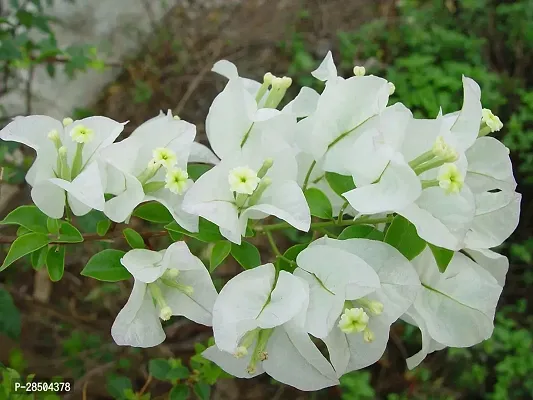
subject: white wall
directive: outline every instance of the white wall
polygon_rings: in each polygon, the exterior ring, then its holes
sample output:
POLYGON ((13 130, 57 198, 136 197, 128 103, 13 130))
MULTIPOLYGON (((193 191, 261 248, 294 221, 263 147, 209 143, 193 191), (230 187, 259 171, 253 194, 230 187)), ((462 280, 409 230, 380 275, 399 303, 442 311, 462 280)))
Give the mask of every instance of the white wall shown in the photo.
MULTIPOLYGON (((76 0, 72 3, 62 0, 55 0, 54 6, 46 10, 60 19, 61 23, 54 26, 59 46, 82 43, 94 45, 102 52, 103 58, 115 62, 119 61, 125 56, 134 56, 143 40, 152 29, 154 23, 157 24, 170 8, 177 4, 179 0, 76 0)), ((120 72, 120 68, 109 68, 104 71, 90 71, 86 73, 78 73, 72 81, 58 68, 55 79, 49 78, 44 67, 38 67, 33 82, 32 97, 32 114, 44 114, 59 118, 67 117, 75 107, 86 107, 97 100, 104 86, 113 80, 120 72)), ((19 89, 9 93, 0 100, 9 115, 17 115, 25 112, 25 97, 23 83, 19 89)), ((28 76, 27 71, 21 71, 23 78, 28 76)), ((9 0, 0 0, 5 5, 9 0)))

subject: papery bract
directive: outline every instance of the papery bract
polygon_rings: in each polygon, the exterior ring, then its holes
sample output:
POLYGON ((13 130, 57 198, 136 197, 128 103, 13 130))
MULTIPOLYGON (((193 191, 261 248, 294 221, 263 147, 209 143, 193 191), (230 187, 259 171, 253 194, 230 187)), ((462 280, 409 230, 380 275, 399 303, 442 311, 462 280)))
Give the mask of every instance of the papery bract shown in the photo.
POLYGON ((66 127, 59 121, 50 117, 38 115, 25 117, 17 117, 0 131, 0 139, 22 143, 36 150, 37 156, 25 179, 32 187, 31 195, 34 202, 45 214, 52 218, 62 218, 67 202, 74 215, 86 215, 91 209, 104 210, 104 192, 106 180, 98 161, 100 152, 114 141, 122 131, 124 125, 108 118, 98 116, 72 121, 66 127))
POLYGON ((265 372, 277 380, 303 390, 316 390, 338 384, 333 368, 316 347, 304 330, 305 312, 309 299, 309 289, 305 281, 284 271, 280 272, 276 281, 276 273, 273 264, 266 264, 241 273, 229 281, 221 291, 213 309, 213 328, 216 346, 212 346, 202 353, 204 357, 218 364, 221 368, 237 377, 250 378, 265 372))
POLYGON ((111 330, 112 337, 118 345, 127 345, 137 347, 153 347, 164 341, 165 335, 161 325, 160 319, 167 320, 173 315, 182 315, 195 322, 210 326, 212 318, 212 310, 217 294, 208 271, 199 259, 191 253, 184 242, 176 242, 160 252, 142 249, 134 249, 125 254, 121 262, 134 277, 134 284, 132 292, 126 304, 116 317, 111 330))

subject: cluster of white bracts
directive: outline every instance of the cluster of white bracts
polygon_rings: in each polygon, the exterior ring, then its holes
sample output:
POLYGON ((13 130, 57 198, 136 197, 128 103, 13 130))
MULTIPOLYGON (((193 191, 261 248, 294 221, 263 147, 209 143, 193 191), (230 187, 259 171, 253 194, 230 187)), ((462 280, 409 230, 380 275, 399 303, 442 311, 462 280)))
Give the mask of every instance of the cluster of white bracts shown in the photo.
POLYGON ((491 336, 495 309, 508 269, 507 259, 489 249, 501 244, 517 227, 520 203, 507 147, 486 134, 501 129, 500 119, 481 107, 479 86, 471 79, 463 77, 464 99, 462 110, 432 119, 416 119, 402 103, 386 106, 394 85, 357 67, 349 80, 338 76, 330 53, 312 75, 326 83, 321 95, 306 87, 281 110, 276 109, 292 81, 266 74, 263 84, 239 77, 236 67, 227 61, 218 61, 212 70, 230 79, 223 91, 215 98, 206 121, 207 136, 214 153, 194 141, 195 126, 163 113, 142 125, 128 138, 114 144, 124 125, 101 116, 60 122, 45 116, 18 117, 0 132, 0 139, 21 142, 37 150, 37 157, 27 176, 35 204, 50 217, 61 218, 67 203, 74 214, 83 215, 92 209, 101 210, 113 221, 124 222, 141 202, 155 200, 166 206, 180 226, 197 232, 199 215, 217 225, 225 238, 240 245, 249 219, 262 219, 272 214, 302 231, 310 230, 311 217, 303 190, 314 186, 327 194, 337 215, 341 209, 356 219, 362 216, 400 214, 414 224, 419 236, 432 245, 456 251, 445 273, 441 273, 429 249, 410 261, 387 243, 362 239, 335 240, 325 237, 312 243, 298 255, 296 272, 277 271, 271 263, 243 272, 228 282, 218 296, 204 265, 180 242, 163 251, 131 250, 121 261, 136 279, 132 295, 114 323, 112 333, 116 343, 142 347, 154 346, 165 340, 160 321, 178 314, 213 327, 216 344, 203 354, 237 377, 251 377, 265 372, 280 381, 308 391, 337 384, 341 374, 376 363, 385 350, 391 324, 399 319, 418 326, 422 333, 422 351, 407 360, 409 367, 417 366, 428 353, 446 347, 469 347, 491 336), (325 171, 352 177, 356 188, 339 196, 327 185, 325 171), (216 164, 193 184, 186 173, 188 161, 216 164), (318 350, 318 338, 327 346, 329 360, 318 350), (106 202, 104 192, 113 195, 106 202))

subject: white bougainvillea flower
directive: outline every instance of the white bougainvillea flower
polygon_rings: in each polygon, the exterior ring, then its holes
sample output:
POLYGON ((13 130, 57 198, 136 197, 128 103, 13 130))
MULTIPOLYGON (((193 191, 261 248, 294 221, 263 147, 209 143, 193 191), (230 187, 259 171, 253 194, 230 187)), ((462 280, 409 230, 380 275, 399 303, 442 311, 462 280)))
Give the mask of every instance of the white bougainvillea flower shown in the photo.
POLYGON ((336 76, 336 68, 329 52, 325 59, 313 75, 323 80, 327 80, 325 89, 320 96, 315 112, 306 119, 300 121, 296 136, 296 143, 300 149, 313 156, 315 160, 320 160, 331 147, 335 146, 352 133, 364 122, 383 111, 387 105, 389 90, 386 80, 375 76, 356 76, 346 79, 336 76))
POLYGON ((17 117, 0 131, 1 140, 20 142, 36 150, 37 156, 26 177, 27 182, 32 186, 31 197, 34 202, 44 213, 53 218, 62 218, 67 200, 74 215, 84 215, 92 209, 104 210, 104 190, 106 183, 99 166, 98 159, 100 152, 115 140, 123 129, 124 125, 108 118, 97 116, 74 121, 67 119, 65 127, 61 121, 46 116, 35 115, 26 117, 17 117))
POLYGON ((283 97, 291 82, 290 78, 278 78, 266 73, 263 84, 247 79, 239 77, 236 66, 228 61, 223 60, 216 63, 212 70, 230 79, 225 88, 214 100, 210 108, 206 121, 206 133, 210 144, 215 153, 221 158, 229 157, 232 153, 248 147, 257 147, 258 143, 264 143, 267 139, 272 143, 292 143, 297 117, 303 117, 315 110, 318 94, 312 89, 303 89, 298 96, 281 111, 275 109, 283 97))
POLYGON ((312 335, 323 339, 327 345, 332 363, 338 375, 368 366, 379 360, 384 353, 389 335, 390 325, 398 319, 412 304, 421 285, 416 272, 405 257, 390 245, 381 242, 364 239, 338 240, 323 238, 314 242, 297 256, 297 268, 294 274, 306 280, 310 286, 310 301, 307 313, 306 328, 312 335))
POLYGON ((255 149, 250 148, 236 152, 200 177, 184 196, 183 209, 188 212, 203 217, 219 226, 221 234, 234 243, 240 244, 249 219, 260 219, 273 215, 284 220, 299 230, 308 231, 310 226, 310 212, 304 195, 297 183, 297 165, 291 147, 276 149, 266 144, 255 149))
MULTIPOLYGON (((240 80, 245 90, 255 99, 259 107, 264 107, 271 90, 272 81, 274 77, 271 73, 265 73, 263 83, 250 79, 239 76, 237 68, 234 64, 226 60, 220 60, 214 64, 212 71, 217 73, 225 77, 230 80, 240 80), (258 99, 258 94, 261 98, 258 99), (263 93, 260 95, 259 92, 263 93)), ((308 87, 303 87, 297 96, 282 109, 283 114, 291 114, 296 117, 301 118, 310 115, 315 109, 320 95, 314 90, 308 87)))
POLYGON ((190 231, 196 231, 198 227, 198 218, 183 211, 182 206, 183 195, 192 183, 186 171, 188 162, 217 162, 216 158, 205 146, 194 142, 195 132, 194 125, 173 117, 170 110, 166 115, 162 113, 139 126, 130 137, 108 147, 101 154, 102 159, 108 163, 108 184, 106 192, 116 196, 106 202, 104 212, 112 221, 119 222, 126 220, 140 203, 152 200, 158 201, 168 209, 179 224, 190 231))
POLYGON ((430 250, 426 249, 418 256, 412 262, 419 275, 422 286, 408 314, 407 322, 414 320, 416 324, 422 331, 423 343, 421 352, 407 360, 409 368, 413 368, 421 362, 429 352, 439 349, 444 346, 455 347, 469 347, 489 338, 492 334, 495 310, 502 288, 494 276, 486 269, 482 267, 468 257, 460 253, 455 253, 445 272, 441 273, 430 250))
POLYGON ((506 277, 509 267, 509 262, 507 258, 493 251, 485 249, 465 249, 465 252, 480 266, 485 269, 495 278, 499 285, 503 287, 505 283, 506 277))
POLYGON ((305 281, 284 271, 280 271, 276 281, 276 272, 273 264, 267 264, 242 272, 227 283, 220 292, 213 309, 213 328, 216 345, 209 348, 202 353, 204 357, 216 363, 228 373, 241 378, 251 378, 265 372, 274 379, 302 390, 318 390, 325 387, 333 386, 339 383, 331 365, 319 351, 303 328, 309 297, 309 289, 305 281))
POLYGON ((173 315, 183 316, 197 323, 210 326, 212 318, 212 310, 217 294, 208 271, 199 259, 191 254, 184 241, 171 244, 166 250, 158 252, 142 249, 131 250, 122 257, 121 262, 133 276, 135 280, 132 292, 125 306, 119 313, 113 324, 111 331, 112 337, 118 345, 126 345, 136 347, 153 347, 164 341, 165 337, 160 320, 167 320, 173 315))

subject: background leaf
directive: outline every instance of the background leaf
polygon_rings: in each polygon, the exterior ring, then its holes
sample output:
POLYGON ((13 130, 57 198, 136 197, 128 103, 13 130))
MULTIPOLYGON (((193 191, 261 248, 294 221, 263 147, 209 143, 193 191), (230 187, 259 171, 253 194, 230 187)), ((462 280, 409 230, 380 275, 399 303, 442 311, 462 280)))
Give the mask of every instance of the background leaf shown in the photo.
POLYGON ((334 192, 343 198, 342 194, 355 188, 355 184, 351 176, 346 176, 331 172, 326 172, 325 175, 327 182, 334 192))
POLYGON ((314 188, 308 188, 304 194, 310 209, 310 212, 313 216, 324 219, 332 219, 332 207, 331 203, 328 198, 323 192, 318 189, 314 188))
POLYGON ((373 240, 384 241, 384 233, 378 230, 372 226, 366 225, 352 225, 354 226, 349 226, 343 230, 337 239, 342 240, 354 238, 364 238, 373 240))
POLYGON ((32 232, 19 237, 12 243, 10 247, 7 255, 3 263, 0 267, 0 272, 6 268, 14 262, 22 257, 35 251, 47 245, 50 241, 47 235, 40 233, 36 233, 32 232))
POLYGON ((440 272, 443 273, 446 271, 447 267, 452 259, 454 255, 454 251, 436 246, 432 244, 428 243, 428 245, 432 252, 438 266, 440 272))
POLYGON ((133 229, 129 228, 125 228, 123 231, 123 234, 128 244, 134 249, 141 249, 145 248, 145 244, 144 240, 140 234, 133 229))
POLYGON ((111 282, 115 282, 128 279, 132 276, 120 262, 120 260, 126 252, 113 249, 106 249, 92 256, 84 268, 81 272, 81 275, 90 277, 102 281, 111 282))
POLYGON ((397 215, 393 220, 386 233, 384 241, 397 249, 409 260, 411 260, 421 253, 426 246, 426 242, 418 236, 415 226, 402 216, 397 215))
POLYGON ((231 254, 238 263, 245 269, 249 269, 257 267, 261 264, 260 254, 258 249, 252 244, 248 242, 242 242, 240 246, 233 243, 231 245, 231 254))
POLYGON ((173 221, 173 218, 168 209, 161 204, 157 202, 150 202, 141 205, 135 209, 132 215, 151 222, 158 223, 162 223, 167 224, 173 221))
POLYGON ((19 311, 15 305, 11 296, 4 288, 0 288, 0 308, 1 312, 0 325, 0 332, 11 338, 15 340, 19 338, 21 329, 21 320, 19 311))
POLYGON ((224 240, 216 243, 215 244, 212 250, 210 258, 210 264, 209 269, 211 273, 226 259, 226 257, 230 254, 232 246, 229 241, 224 240))
POLYGON ((63 276, 65 264, 65 258, 66 246, 55 246, 50 249, 47 254, 46 261, 47 268, 50 279, 54 282, 60 281, 63 276))
POLYGON ((25 205, 17 208, 9 213, 0 224, 13 224, 20 225, 33 232, 48 233, 47 224, 48 217, 35 206, 29 205, 25 205))

